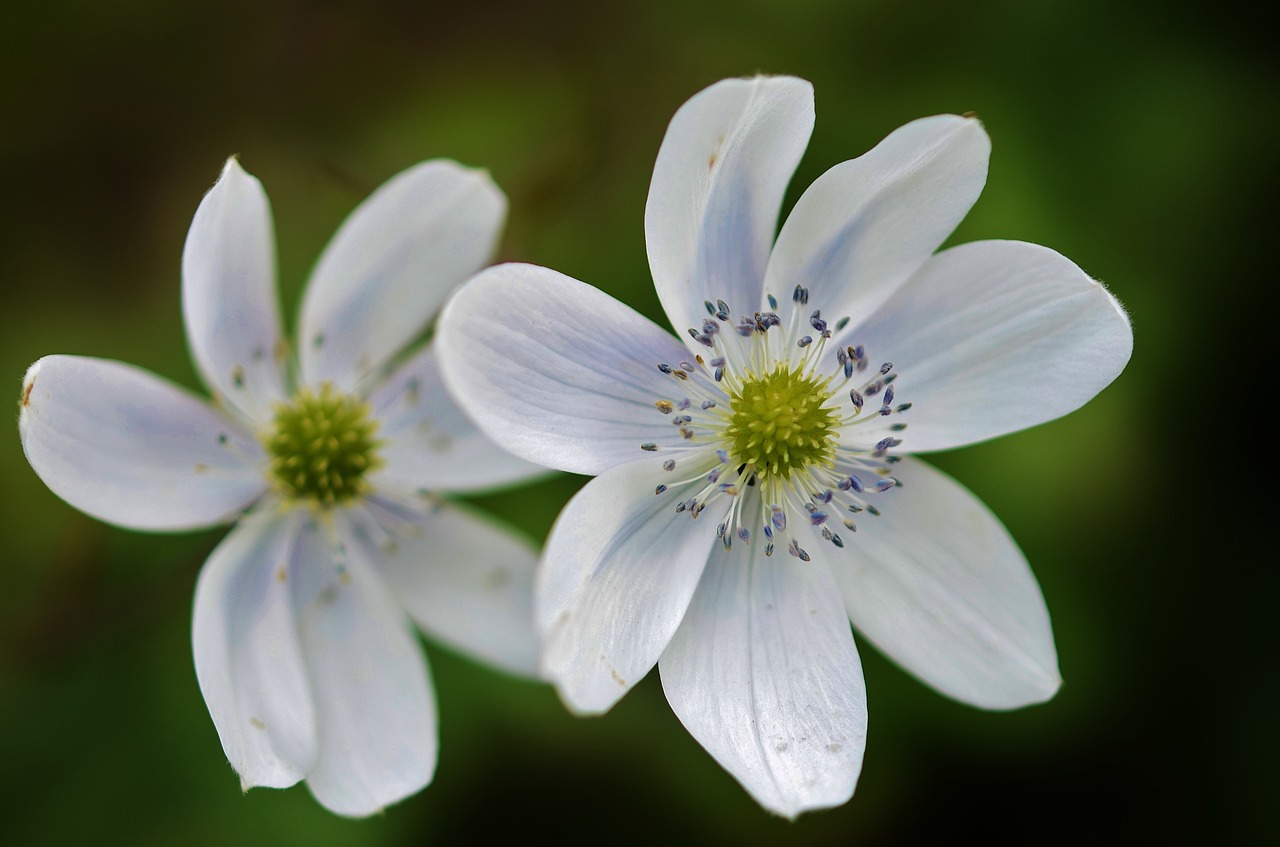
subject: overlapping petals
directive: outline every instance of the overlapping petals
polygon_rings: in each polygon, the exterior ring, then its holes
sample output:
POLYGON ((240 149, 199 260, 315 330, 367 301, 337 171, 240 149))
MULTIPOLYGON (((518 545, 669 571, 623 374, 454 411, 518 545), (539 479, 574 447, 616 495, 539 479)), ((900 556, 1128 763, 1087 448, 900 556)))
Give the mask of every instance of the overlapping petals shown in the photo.
POLYGON ((638 497, 637 492, 650 491, 668 476, 657 459, 623 465, 590 481, 564 508, 549 538, 542 567, 537 576, 535 614, 543 640, 543 668, 571 709, 584 714, 605 712, 653 667, 678 627, 696 587, 714 539, 712 528, 723 516, 708 512, 699 522, 672 512, 668 500, 638 497))
POLYGON ((830 168, 806 190, 788 216, 770 256, 764 291, 786 296, 798 285, 809 289, 812 300, 833 317, 867 315, 922 266, 966 215, 985 185, 990 141, 977 119, 943 115, 916 120, 894 131, 867 154, 830 168))
MULTIPOLYGON (((378 520, 371 514, 352 513, 350 527, 351 543, 362 549, 418 626, 435 640, 482 661, 517 675, 538 676, 538 643, 533 625, 532 582, 537 555, 531 544, 508 529, 463 507, 443 502, 393 539, 383 537, 379 544, 378 520)), ((367 505, 370 512, 379 509, 376 503, 367 505)))
POLYGON ((375 417, 381 421, 378 435, 382 442, 383 467, 370 477, 375 488, 390 488, 406 494, 422 490, 463 492, 487 490, 546 472, 500 448, 474 425, 445 389, 440 374, 435 345, 424 347, 371 392, 369 399, 375 417))

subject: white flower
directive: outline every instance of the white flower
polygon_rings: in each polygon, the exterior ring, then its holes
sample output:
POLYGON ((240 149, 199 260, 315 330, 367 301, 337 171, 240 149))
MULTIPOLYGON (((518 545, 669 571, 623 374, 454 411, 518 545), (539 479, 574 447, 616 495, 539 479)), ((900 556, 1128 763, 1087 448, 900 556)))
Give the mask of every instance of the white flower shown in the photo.
POLYGON ((443 503, 434 492, 483 489, 525 477, 537 469, 499 450, 466 419, 443 390, 432 347, 394 362, 455 285, 484 265, 495 246, 505 214, 505 198, 485 173, 444 161, 427 161, 394 177, 353 212, 320 258, 302 301, 296 369, 282 333, 275 291, 274 242, 269 204, 260 184, 232 159, 195 214, 183 254, 183 307, 188 338, 198 370, 215 395, 211 403, 142 370, 115 361, 54 355, 34 363, 25 377, 18 425, 28 460, 49 487, 73 506, 103 521, 140 530, 180 530, 238 521, 202 569, 194 599, 193 648, 198 681, 225 750, 244 786, 286 787, 304 779, 319 802, 340 815, 365 816, 426 786, 438 760, 435 703, 424 655, 405 614, 446 644, 514 673, 536 674, 537 652, 530 594, 535 555, 528 545, 467 510, 443 503))
POLYGON ((519 456, 551 467, 595 476, 559 515, 535 579, 535 619, 544 636, 543 667, 570 708, 581 713, 603 713, 657 663, 667 699, 690 732, 765 807, 787 817, 849 799, 862 763, 867 717, 863 677, 849 624, 905 668, 950 697, 984 708, 1011 709, 1050 698, 1061 683, 1047 610, 1026 561, 999 521, 966 489, 903 451, 943 451, 1057 418, 1085 403, 1119 374, 1132 351, 1131 326, 1115 299, 1068 260, 1039 245, 988 240, 934 253, 978 197, 986 177, 989 142, 979 121, 953 116, 928 117, 902 127, 865 155, 832 168, 805 192, 772 243, 785 187, 805 148, 814 121, 811 85, 793 77, 722 81, 695 96, 675 114, 658 155, 646 209, 646 242, 657 293, 681 340, 594 288, 542 267, 509 264, 487 270, 463 287, 442 313, 438 342, 445 381, 487 434, 519 456))

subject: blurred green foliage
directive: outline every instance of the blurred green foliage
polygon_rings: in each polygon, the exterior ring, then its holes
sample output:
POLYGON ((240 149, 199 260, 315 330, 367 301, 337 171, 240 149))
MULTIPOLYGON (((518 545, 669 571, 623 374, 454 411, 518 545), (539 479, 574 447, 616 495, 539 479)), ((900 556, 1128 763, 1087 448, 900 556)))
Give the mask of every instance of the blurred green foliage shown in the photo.
MULTIPOLYGON (((1051 245, 1106 282, 1132 312, 1137 349, 1128 371, 1092 404, 1059 422, 932 460, 967 484, 1001 516, 1028 555, 1049 600, 1066 686, 1050 704, 1011 714, 984 714, 942 699, 863 646, 872 723, 860 788, 849 805, 787 823, 767 815, 683 732, 652 674, 604 718, 572 719, 547 687, 505 679, 429 645, 441 710, 442 756, 434 785, 375 819, 355 823, 329 815, 302 788, 241 794, 200 697, 190 659, 189 612, 196 573, 222 531, 175 536, 133 534, 99 524, 59 501, 29 470, 14 431, 0 450, 7 546, 0 595, 0 842, 7 844, 432 844, 505 838, 564 844, 698 841, 887 844, 976 839, 993 842, 1252 841, 1274 823, 1274 652, 1266 614, 1277 584, 1256 516, 1274 497, 1252 489, 1227 446, 1259 426, 1233 382, 1262 369, 1262 345, 1277 314, 1273 263, 1261 257, 1274 232, 1277 73, 1264 27, 1241 9, 1095 0, 910 4, 829 0, 635 3, 185 3, 54 0, 0 10, 0 285, 0 363, 16 395, 26 365, 55 351, 124 359, 198 389, 181 330, 178 267, 184 237, 196 205, 232 152, 265 184, 276 214, 283 305, 291 317, 312 262, 346 213, 386 177, 424 158, 444 156, 489 168, 512 202, 501 258, 543 263, 594 284, 660 320, 645 258, 642 217, 649 175, 668 118, 688 96, 719 78, 763 72, 800 74, 816 84, 817 127, 786 204, 826 168, 865 151, 902 122, 931 113, 977 111, 995 142, 987 192, 952 239, 1015 238, 1051 245)), ((558 476, 478 501, 539 540, 582 479, 558 476)))

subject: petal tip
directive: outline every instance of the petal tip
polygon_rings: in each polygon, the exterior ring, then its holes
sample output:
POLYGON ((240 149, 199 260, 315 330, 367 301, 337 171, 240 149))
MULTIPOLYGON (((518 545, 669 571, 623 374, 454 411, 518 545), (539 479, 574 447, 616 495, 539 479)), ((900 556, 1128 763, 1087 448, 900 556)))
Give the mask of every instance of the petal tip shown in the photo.
POLYGON ((19 407, 20 423, 26 419, 27 410, 31 403, 32 393, 43 364, 48 357, 44 357, 30 365, 24 375, 19 400, 19 407))
POLYGON ((229 185, 246 181, 257 182, 256 178, 247 172, 239 162, 239 154, 232 154, 226 160, 218 178, 213 187, 216 188, 225 183, 229 185))

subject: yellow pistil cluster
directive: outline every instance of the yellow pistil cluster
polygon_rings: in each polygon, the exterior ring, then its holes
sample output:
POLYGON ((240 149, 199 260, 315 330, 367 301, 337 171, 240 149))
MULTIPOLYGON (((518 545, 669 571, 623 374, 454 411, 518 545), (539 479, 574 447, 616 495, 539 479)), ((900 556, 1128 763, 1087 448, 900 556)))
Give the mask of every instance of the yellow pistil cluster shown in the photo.
POLYGON ((828 381, 779 364, 772 371, 760 376, 752 375, 742 380, 730 396, 731 419, 724 433, 732 463, 748 465, 763 481, 771 479, 787 481, 793 473, 815 465, 830 465, 834 456, 838 410, 822 406, 828 398, 828 381))
POLYGON ((381 464, 376 452, 379 443, 375 438, 378 422, 372 418, 370 406, 359 398, 339 392, 330 383, 323 383, 317 391, 304 387, 287 403, 277 404, 272 431, 264 441, 271 457, 270 477, 286 498, 311 501, 322 508, 343 503, 363 494, 368 486, 366 474, 381 464))

